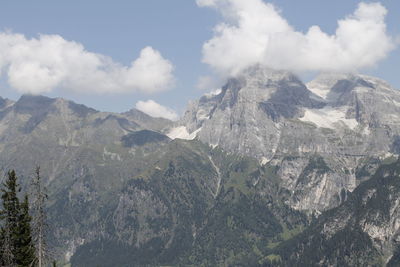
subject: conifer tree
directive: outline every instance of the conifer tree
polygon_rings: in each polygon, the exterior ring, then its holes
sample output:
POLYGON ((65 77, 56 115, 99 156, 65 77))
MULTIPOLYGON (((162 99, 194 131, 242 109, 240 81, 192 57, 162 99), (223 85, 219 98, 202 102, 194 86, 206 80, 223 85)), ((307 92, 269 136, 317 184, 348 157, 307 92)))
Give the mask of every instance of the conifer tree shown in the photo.
POLYGON ((6 266, 10 267, 19 266, 34 266, 35 254, 31 233, 31 217, 29 214, 29 203, 27 195, 25 196, 24 200, 21 204, 17 195, 20 190, 17 180, 17 177, 14 170, 8 172, 6 181, 3 183, 3 187, 1 190, 2 209, 0 210, 1 230, 0 232, 1 240, 0 266, 6 266))
POLYGON ((18 238, 16 248, 16 262, 18 266, 33 266, 35 259, 35 249, 33 243, 31 232, 31 221, 32 219, 29 213, 29 204, 28 197, 26 194, 24 200, 20 206, 20 213, 18 223, 18 238))
POLYGON ((15 260, 12 245, 10 234, 9 228, 5 227, 1 229, 2 240, 1 238, 2 244, 0 258, 0 266, 4 266, 11 267, 15 266, 15 260))
POLYGON ((0 214, 0 218, 2 221, 2 228, 1 232, 4 239, 2 253, 2 260, 4 265, 9 266, 14 266, 16 258, 15 258, 19 230, 18 225, 20 206, 19 200, 17 196, 17 192, 19 191, 19 186, 17 182, 17 178, 14 170, 8 172, 6 181, 5 181, 1 190, 2 194, 1 197, 3 206, 0 214))

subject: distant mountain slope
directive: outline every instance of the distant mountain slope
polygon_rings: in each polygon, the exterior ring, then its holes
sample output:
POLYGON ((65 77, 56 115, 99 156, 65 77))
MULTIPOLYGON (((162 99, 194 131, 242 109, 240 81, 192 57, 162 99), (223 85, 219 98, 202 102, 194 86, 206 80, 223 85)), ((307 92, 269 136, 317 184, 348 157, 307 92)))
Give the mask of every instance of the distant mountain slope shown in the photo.
POLYGON ((215 147, 217 146, 227 151, 257 158, 262 163, 269 162, 280 167, 280 175, 287 190, 292 193, 288 201, 292 207, 301 210, 318 212, 338 205, 342 200, 343 192, 352 192, 360 182, 374 172, 380 161, 399 153, 400 119, 400 92, 379 79, 363 75, 325 74, 306 85, 289 72, 272 70, 256 66, 229 80, 223 88, 215 93, 206 95, 191 104, 176 128, 170 130, 172 139, 177 129, 188 134, 178 137, 191 139, 196 138, 215 147), (313 172, 310 168, 310 159, 316 156, 323 159, 327 172, 313 172))
POLYGON ((63 99, 24 95, 16 102, 0 98, 0 167, 5 170, 15 168, 25 191, 36 164, 40 165, 50 197, 48 212, 51 226, 50 239, 62 259, 76 266, 147 266, 172 265, 195 266, 276 265, 293 266, 297 261, 316 265, 318 260, 325 264, 377 264, 389 262, 393 267, 398 261, 400 253, 397 246, 397 212, 395 174, 384 170, 388 168, 395 170, 397 165, 386 165, 397 159, 400 149, 400 93, 379 79, 361 75, 326 74, 305 85, 292 73, 261 68, 256 66, 231 79, 220 91, 206 95, 192 103, 182 119, 176 122, 151 117, 135 109, 122 113, 101 112, 63 99), (374 215, 384 224, 373 222, 374 215), (315 223, 308 227, 311 219, 317 217, 315 223), (371 178, 381 164, 377 175, 371 178))
POLYGON ((308 229, 298 236, 280 246, 276 251, 281 261, 275 265, 290 266, 383 266, 389 262, 388 266, 398 266, 398 258, 400 230, 400 160, 396 162, 381 166, 373 177, 356 188, 348 197, 347 201, 340 206, 321 215, 308 229))
POLYGON ((280 199, 278 192, 274 192, 278 185, 272 169, 259 166, 255 159, 237 156, 230 156, 218 150, 211 150, 208 146, 196 141, 174 141, 167 146, 165 156, 148 170, 126 182, 119 197, 118 204, 114 204, 112 216, 107 216, 105 223, 110 226, 92 240, 79 247, 71 262, 75 266, 147 266, 173 265, 196 266, 215 266, 225 264, 254 261, 262 261, 269 242, 277 242, 284 235, 288 237, 306 225, 307 221, 304 215, 287 207, 280 199))
POLYGON ((162 153, 159 149, 169 143, 169 138, 159 132, 170 121, 155 119, 134 109, 127 114, 102 112, 62 99, 56 99, 39 96, 24 95, 17 102, 2 101, 0 117, 0 167, 5 170, 16 169, 23 187, 28 187, 35 166, 40 165, 51 200, 49 209, 53 230, 51 240, 69 257, 81 241, 97 233, 101 223, 97 220, 107 211, 102 208, 114 202, 114 194, 120 190, 125 181, 153 164, 162 153))

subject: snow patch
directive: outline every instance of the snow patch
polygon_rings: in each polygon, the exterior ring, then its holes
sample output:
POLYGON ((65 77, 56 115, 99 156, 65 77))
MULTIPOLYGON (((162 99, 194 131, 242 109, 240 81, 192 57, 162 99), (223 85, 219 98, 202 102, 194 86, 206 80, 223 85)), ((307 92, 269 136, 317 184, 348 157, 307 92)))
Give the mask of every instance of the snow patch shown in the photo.
POLYGON ((218 89, 214 90, 208 93, 207 93, 203 95, 209 98, 219 95, 222 91, 222 89, 218 89))
POLYGON ((201 128, 198 129, 191 133, 190 134, 185 126, 180 126, 170 130, 167 134, 168 137, 172 139, 178 139, 191 140, 195 139, 198 133, 200 132, 201 128))
POLYGON ((396 157, 396 155, 392 153, 388 152, 387 152, 382 156, 380 157, 382 160, 394 157, 396 157))
POLYGON ((319 86, 311 87, 310 85, 308 88, 311 92, 320 97, 324 99, 326 99, 328 94, 330 91, 330 90, 326 88, 322 88, 319 86))
POLYGON ((376 87, 380 89, 382 89, 388 91, 396 91, 390 84, 383 80, 379 78, 375 77, 373 77, 365 75, 359 75, 362 79, 368 82, 373 84, 376 87))
POLYGON ((392 103, 396 106, 400 107, 400 102, 396 101, 397 100, 392 99, 392 103))
POLYGON ((268 163, 268 159, 266 157, 262 157, 260 162, 262 166, 263 165, 264 165, 268 163))
POLYGON ((332 87, 340 80, 344 79, 348 79, 352 76, 346 75, 348 74, 330 73, 323 73, 325 74, 320 74, 317 78, 306 84, 306 86, 311 92, 320 97, 326 100, 328 95, 330 92, 332 87))
POLYGON ((68 263, 75 252, 77 248, 85 243, 85 239, 81 238, 78 238, 78 239, 71 241, 68 242, 68 248, 64 256, 65 259, 68 263))
POLYGON ((210 144, 211 148, 214 149, 219 146, 217 145, 219 144, 210 144))
POLYGON ((339 109, 334 109, 331 107, 326 107, 321 109, 306 109, 304 116, 299 120, 314 123, 318 127, 335 129, 338 122, 342 122, 349 128, 353 130, 359 123, 354 119, 347 119, 345 110, 339 109))
POLYGON ((370 135, 371 133, 371 132, 368 126, 366 126, 363 131, 363 134, 366 135, 370 135))
POLYGON ((103 152, 103 160, 106 160, 106 157, 110 158, 112 160, 122 161, 122 160, 119 154, 111 152, 106 149, 106 147, 104 147, 103 152))
POLYGON ((208 120, 210 117, 206 111, 202 109, 201 109, 197 112, 196 117, 196 118, 199 122, 200 121, 208 120))

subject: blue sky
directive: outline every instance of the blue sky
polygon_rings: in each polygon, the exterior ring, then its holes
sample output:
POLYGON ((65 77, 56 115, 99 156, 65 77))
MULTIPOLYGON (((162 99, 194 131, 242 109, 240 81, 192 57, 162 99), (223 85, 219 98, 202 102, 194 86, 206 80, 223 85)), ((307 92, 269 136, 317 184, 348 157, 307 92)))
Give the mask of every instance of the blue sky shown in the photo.
MULTIPOLYGON (((42 93, 49 96, 61 96, 104 111, 125 111, 135 106, 137 101, 152 99, 161 104, 170 107, 179 113, 183 112, 189 99, 195 99, 206 91, 197 88, 199 76, 224 77, 221 73, 216 73, 213 63, 207 64, 202 63, 203 54, 202 45, 213 37, 213 28, 224 19, 220 10, 198 6, 194 0, 156 0, 104 1, 100 0, 70 1, 49 1, 3 1, 0 11, 0 27, 2 31, 22 34, 27 38, 38 38, 39 34, 50 35, 56 34, 68 41, 74 41, 83 45, 85 50, 110 57, 116 62, 129 66, 140 54, 144 47, 150 46, 174 66, 174 85, 167 90, 160 90, 150 94, 143 90, 119 93, 101 93, 94 91, 53 90, 42 93)), ((309 0, 298 1, 280 0, 271 0, 275 7, 280 10, 282 16, 299 32, 307 32, 310 26, 317 25, 327 34, 334 34, 337 27, 337 21, 353 13, 360 1, 347 0, 331 1, 309 0)), ((400 75, 398 74, 400 58, 399 49, 394 49, 387 57, 370 68, 362 68, 361 72, 385 79, 395 87, 400 89, 400 75)), ((400 36, 399 18, 400 14, 400 2, 393 1, 380 1, 387 10, 386 23, 389 36, 400 36)), ((1 96, 17 99, 21 93, 12 89, 3 70, 3 76, 1 82, 1 96)))

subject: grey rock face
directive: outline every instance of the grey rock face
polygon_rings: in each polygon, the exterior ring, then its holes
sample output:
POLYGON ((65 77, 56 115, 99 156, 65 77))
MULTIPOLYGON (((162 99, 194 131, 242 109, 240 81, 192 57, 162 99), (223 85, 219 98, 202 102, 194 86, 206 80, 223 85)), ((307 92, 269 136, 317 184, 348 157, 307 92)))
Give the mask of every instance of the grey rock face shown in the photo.
POLYGON ((187 127, 190 133, 201 127, 198 136, 200 140, 213 145, 218 145, 231 152, 244 154, 260 158, 264 157, 271 159, 276 151, 281 132, 281 122, 288 118, 299 116, 303 106, 307 107, 322 106, 322 102, 310 98, 311 93, 306 88, 296 77, 285 71, 278 72, 267 69, 255 68, 249 70, 244 74, 237 78, 229 80, 227 84, 217 96, 205 96, 191 106, 182 120, 183 124, 187 127))
POLYGON ((323 214, 293 243, 288 242, 281 250, 281 254, 285 254, 286 261, 284 265, 291 266, 295 265, 306 266, 320 265, 325 266, 398 266, 399 262, 398 254, 399 250, 398 244, 400 231, 399 195, 399 165, 399 161, 389 164, 383 164, 372 178, 358 186, 348 197, 347 201, 338 207, 323 214))
MULTIPOLYGON (((206 95, 191 104, 181 121, 175 123, 162 119, 156 119, 136 110, 120 114, 99 111, 61 99, 53 99, 37 96, 24 96, 16 102, 0 99, 0 162, 3 169, 18 169, 21 182, 26 188, 35 165, 40 165, 50 192, 49 215, 55 230, 52 236, 60 249, 69 258, 81 244, 97 246, 99 239, 136 247, 138 256, 148 248, 146 244, 162 244, 165 254, 172 255, 193 243, 201 231, 207 212, 219 201, 220 195, 232 191, 232 195, 251 193, 269 203, 283 196, 284 204, 298 210, 318 213, 345 202, 360 182, 368 179, 382 161, 400 153, 400 93, 379 79, 361 75, 324 74, 306 85, 289 72, 254 67, 228 82, 218 93, 206 95), (172 142, 165 134, 175 127, 185 130, 190 138, 195 136, 215 149, 197 142, 172 142), (241 159, 236 167, 233 158, 251 157, 251 164, 241 159), (254 165, 254 171, 241 171, 247 165, 254 165)), ((381 228, 367 227, 363 231, 378 238, 392 236, 395 229, 383 234, 381 228)))
POLYGON ((162 227, 156 230, 151 225, 154 221, 161 220, 166 217, 168 217, 168 209, 161 200, 150 191, 142 189, 135 187, 137 188, 128 188, 128 191, 121 195, 119 201, 117 208, 114 213, 113 220, 119 239, 123 240, 129 244, 139 247, 146 243, 150 240, 158 237, 169 230, 162 227))
POLYGON ((132 109, 127 112, 122 113, 122 115, 128 119, 128 120, 137 122, 142 128, 155 130, 156 131, 160 131, 162 130, 171 124, 171 121, 168 120, 163 118, 154 118, 136 109, 132 109))
POLYGON ((107 207, 117 205, 119 199, 113 195, 121 191, 122 183, 153 164, 163 153, 160 149, 166 145, 169 139, 157 131, 170 122, 163 120, 161 126, 158 120, 136 111, 124 114, 102 112, 62 99, 54 99, 41 96, 32 96, 24 95, 16 103, 6 100, 0 100, 0 166, 2 170, 16 169, 22 186, 27 189, 36 165, 40 165, 50 197, 49 217, 54 230, 50 239, 56 240, 54 246, 68 250, 66 256, 71 256, 76 247, 84 242, 105 233, 106 225, 98 219, 108 212, 107 207))
POLYGON ((282 185, 292 193, 288 201, 295 209, 321 211, 339 204, 342 200, 343 192, 353 191, 359 182, 355 172, 374 159, 379 161, 399 152, 400 117, 400 92, 394 89, 382 80, 364 75, 324 74, 305 85, 291 73, 262 68, 257 66, 249 69, 237 77, 230 79, 218 94, 206 95, 189 105, 188 110, 179 124, 186 127, 189 134, 197 131, 197 138, 213 147, 218 146, 228 152, 241 154, 258 158, 262 164, 267 162, 280 167, 282 185), (330 171, 322 173, 309 172, 305 177, 300 176, 308 164, 312 164, 312 158, 316 155, 321 156, 330 171), (288 165, 287 157, 295 157, 295 161, 288 165))

